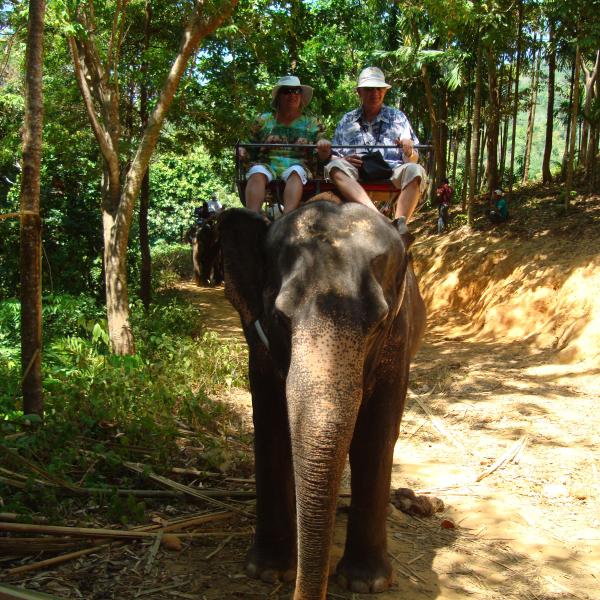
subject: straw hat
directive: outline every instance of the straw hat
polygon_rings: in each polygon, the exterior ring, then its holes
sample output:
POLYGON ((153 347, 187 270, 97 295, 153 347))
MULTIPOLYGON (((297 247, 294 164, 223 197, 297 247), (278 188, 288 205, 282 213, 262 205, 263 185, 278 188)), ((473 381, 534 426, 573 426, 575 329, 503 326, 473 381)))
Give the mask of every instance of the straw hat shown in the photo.
POLYGON ((358 79, 357 88, 371 87, 391 89, 391 85, 386 83, 384 73, 377 67, 367 67, 361 71, 358 79))
POLYGON ((284 76, 279 79, 272 91, 272 106, 276 109, 276 101, 279 90, 283 87, 297 87, 302 89, 302 106, 305 107, 309 104, 313 94, 313 88, 309 86, 301 84, 299 78, 295 76, 284 76))

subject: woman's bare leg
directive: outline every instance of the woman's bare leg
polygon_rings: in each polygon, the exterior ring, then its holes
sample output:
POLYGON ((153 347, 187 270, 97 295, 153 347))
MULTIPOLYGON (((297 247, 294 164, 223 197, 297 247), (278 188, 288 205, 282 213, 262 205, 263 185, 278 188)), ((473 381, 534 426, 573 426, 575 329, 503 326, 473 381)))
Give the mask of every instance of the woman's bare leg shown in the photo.
POLYGON ((284 201, 284 207, 283 212, 286 214, 298 208, 302 197, 303 185, 301 178, 297 172, 293 172, 286 181, 283 197, 284 201))
POLYGON ((245 195, 246 206, 247 208, 256 212, 260 212, 266 193, 267 177, 261 173, 254 173, 249 178, 246 186, 245 195))

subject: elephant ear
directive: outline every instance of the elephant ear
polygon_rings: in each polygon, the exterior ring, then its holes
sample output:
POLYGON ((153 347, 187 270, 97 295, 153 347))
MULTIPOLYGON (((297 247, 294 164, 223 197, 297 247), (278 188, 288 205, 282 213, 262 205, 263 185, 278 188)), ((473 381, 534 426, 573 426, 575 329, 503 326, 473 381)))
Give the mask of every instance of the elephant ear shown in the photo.
POLYGON ((222 212, 218 221, 218 235, 222 248, 225 278, 225 295, 239 313, 244 326, 259 318, 262 312, 262 292, 265 280, 265 267, 264 244, 269 225, 268 221, 258 213, 245 209, 234 208, 222 212))

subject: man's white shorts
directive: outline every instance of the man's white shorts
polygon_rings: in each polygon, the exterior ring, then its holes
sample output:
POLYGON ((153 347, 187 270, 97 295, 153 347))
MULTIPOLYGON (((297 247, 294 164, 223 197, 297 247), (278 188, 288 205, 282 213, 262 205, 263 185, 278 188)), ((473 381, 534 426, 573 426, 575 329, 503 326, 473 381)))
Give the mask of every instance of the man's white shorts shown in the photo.
MULTIPOLYGON (((299 176, 304 186, 307 182, 308 176, 307 172, 301 165, 293 165, 282 173, 281 178, 285 182, 295 171, 299 176)), ((266 165, 258 164, 251 167, 246 174, 246 179, 249 179, 252 174, 259 173, 265 175, 267 179, 268 184, 275 178, 272 172, 266 165)))
MULTIPOLYGON (((422 195, 426 190, 428 185, 427 173, 424 168, 417 163, 404 163, 394 168, 391 180, 394 186, 398 189, 402 190, 416 178, 420 178, 419 188, 422 195)), ((359 170, 347 161, 341 158, 333 158, 325 167, 325 177, 327 181, 331 181, 331 170, 337 168, 351 178, 357 180, 359 179, 359 170)))

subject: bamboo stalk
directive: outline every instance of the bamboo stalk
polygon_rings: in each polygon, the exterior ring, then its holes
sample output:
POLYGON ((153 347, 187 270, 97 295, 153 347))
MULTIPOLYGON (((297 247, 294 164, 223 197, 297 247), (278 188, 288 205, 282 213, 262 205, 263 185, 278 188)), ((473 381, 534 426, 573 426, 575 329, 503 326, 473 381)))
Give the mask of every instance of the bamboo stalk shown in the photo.
POLYGON ((133 471, 146 476, 155 481, 173 489, 183 492, 194 497, 202 499, 211 504, 234 511, 252 518, 254 515, 239 508, 216 499, 196 489, 186 485, 181 484, 168 478, 148 472, 137 463, 123 462, 125 466, 133 471))
MULTIPOLYGON (((6 576, 12 576, 64 563, 98 551, 109 546, 121 545, 126 542, 116 542, 100 543, 96 542, 94 546, 59 556, 14 568, 5 572, 6 576)), ((135 529, 138 531, 154 531, 159 530, 163 533, 185 528, 200 524, 228 518, 236 514, 230 511, 202 514, 189 518, 182 518, 169 522, 165 526, 157 525, 147 525, 135 529)))
POLYGON ((114 538, 137 539, 154 537, 156 533, 143 531, 130 531, 95 528, 55 526, 17 523, 0 522, 0 531, 22 533, 32 533, 56 535, 61 535, 77 537, 96 538, 114 538))

